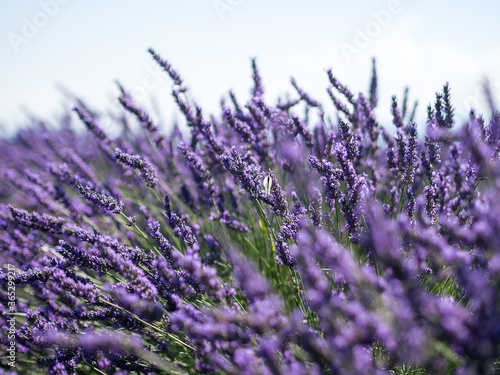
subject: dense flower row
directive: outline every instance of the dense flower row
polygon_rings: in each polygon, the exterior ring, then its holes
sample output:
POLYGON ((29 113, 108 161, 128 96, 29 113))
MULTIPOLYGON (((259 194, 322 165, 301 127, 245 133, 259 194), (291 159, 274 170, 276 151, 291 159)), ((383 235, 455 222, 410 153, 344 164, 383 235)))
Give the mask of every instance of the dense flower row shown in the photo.
POLYGON ((247 374, 494 374, 500 355, 500 142, 500 114, 493 108, 488 120, 472 111, 466 124, 456 124, 448 84, 427 109, 427 124, 416 125, 405 95, 400 105, 395 96, 392 101, 394 136, 377 121, 374 111, 378 101, 375 62, 368 96, 353 93, 328 69, 330 106, 317 102, 292 78, 293 98, 270 105, 256 63, 252 59, 253 83, 250 99, 243 106, 231 91, 220 118, 208 116, 191 100, 179 74, 153 50, 149 52, 173 80, 172 95, 186 121, 190 135, 175 127, 168 136, 120 85, 123 132, 113 139, 99 126, 101 116, 79 100, 74 110, 90 132, 76 133, 72 124, 76 117, 67 115, 56 130, 41 122, 19 132, 13 140, 0 140, 0 203, 0 256, 3 270, 0 274, 0 353, 9 351, 9 319, 15 318, 15 368, 5 355, 0 359, 2 368, 21 374, 39 371, 54 374, 94 373, 107 374, 202 373, 247 374), (134 120, 142 126, 142 132, 129 131, 134 120), (15 289, 15 305, 10 297, 15 289))

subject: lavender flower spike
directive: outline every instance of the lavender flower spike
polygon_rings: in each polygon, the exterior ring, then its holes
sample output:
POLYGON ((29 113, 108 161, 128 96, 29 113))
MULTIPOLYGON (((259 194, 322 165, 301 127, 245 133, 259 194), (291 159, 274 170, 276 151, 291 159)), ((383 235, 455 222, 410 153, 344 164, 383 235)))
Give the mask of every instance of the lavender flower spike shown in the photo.
POLYGON ((119 214, 122 210, 123 206, 123 202, 119 201, 112 197, 95 191, 88 185, 84 186, 81 184, 77 184, 77 188, 78 187, 82 196, 94 204, 107 210, 115 214, 119 214))
POLYGON ((315 187, 314 189, 313 187, 313 194, 311 195, 309 209, 311 221, 314 225, 316 228, 321 229, 322 225, 321 223, 322 221, 322 212, 321 208, 322 202, 322 197, 321 193, 319 189, 315 187))
POLYGON ((211 198, 215 196, 218 192, 218 189, 216 184, 208 169, 201 158, 184 142, 181 141, 178 146, 180 153, 185 157, 186 163, 192 173, 200 194, 205 202, 211 202, 211 198))
POLYGON ((91 132, 103 141, 107 139, 107 135, 105 134, 104 130, 101 129, 90 115, 84 108, 84 107, 80 105, 76 105, 73 109, 91 132))
POLYGON ((167 61, 162 59, 152 48, 149 48, 148 51, 152 56, 157 63, 167 72, 176 85, 181 86, 182 84, 182 80, 179 75, 171 66, 167 61))
POLYGON ((145 182, 147 186, 154 188, 157 182, 157 173, 151 164, 145 159, 140 156, 136 155, 131 155, 123 152, 118 147, 113 154, 114 159, 119 161, 129 166, 134 169, 137 169, 140 173, 141 179, 145 182))

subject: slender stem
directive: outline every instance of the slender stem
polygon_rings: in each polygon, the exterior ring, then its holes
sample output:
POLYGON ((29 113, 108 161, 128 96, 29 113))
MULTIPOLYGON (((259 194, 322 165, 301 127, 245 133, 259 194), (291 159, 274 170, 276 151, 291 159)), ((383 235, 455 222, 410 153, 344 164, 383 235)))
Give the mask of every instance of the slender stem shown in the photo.
POLYGON ((338 199, 336 199, 335 202, 335 211, 336 219, 337 233, 338 239, 341 243, 342 238, 341 240, 340 225, 340 217, 339 213, 340 207, 339 209, 338 199))
POLYGON ((404 201, 405 199, 407 189, 407 185, 406 184, 402 186, 401 190, 400 199, 398 205, 397 215, 398 217, 402 210, 404 201))
POLYGON ((164 332, 163 330, 148 322, 147 322, 132 312, 124 308, 106 300, 102 299, 99 300, 99 301, 113 307, 123 311, 131 315, 137 320, 147 326, 153 329, 162 334, 164 334, 178 343, 192 350, 195 350, 195 348, 184 342, 175 336, 169 333, 164 332))
MULTIPOLYGON (((150 238, 146 236, 144 232, 136 225, 138 224, 133 223, 133 226, 144 239, 150 244, 157 255, 164 259, 166 258, 163 255, 156 246, 150 239, 150 238)), ((129 218, 122 212, 120 212, 120 215, 128 222, 130 222, 129 218)))
POLYGON ((100 370, 88 362, 84 359, 83 362, 93 369, 95 371, 101 374, 106 375, 106 373, 100 370))
POLYGON ((277 241, 277 238, 275 234, 271 224, 269 220, 266 215, 261 203, 257 198, 256 200, 257 206, 259 210, 259 213, 261 217, 269 228, 271 233, 274 240, 277 241))
POLYGON ((164 203, 164 201, 157 189, 156 187, 150 189, 153 190, 160 203, 163 205, 164 203))

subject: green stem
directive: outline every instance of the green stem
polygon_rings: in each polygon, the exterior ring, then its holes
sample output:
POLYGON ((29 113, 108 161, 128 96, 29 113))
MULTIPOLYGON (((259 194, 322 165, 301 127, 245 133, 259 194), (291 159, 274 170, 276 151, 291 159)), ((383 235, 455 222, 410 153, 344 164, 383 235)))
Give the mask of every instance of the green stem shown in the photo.
POLYGON ((407 189, 407 185, 406 184, 402 186, 399 203, 398 204, 398 208, 396 218, 401 213, 403 206, 403 205, 405 198, 407 189))
MULTIPOLYGON (((156 246, 150 239, 149 237, 145 235, 145 233, 136 225, 138 224, 133 223, 133 226, 138 232, 152 247, 152 248, 158 256, 159 256, 163 259, 166 259, 156 246)), ((120 212, 120 215, 128 222, 130 222, 129 218, 122 212, 120 212)))
POLYGON ((166 334, 166 336, 167 336, 178 343, 192 350, 195 350, 195 348, 184 342, 175 336, 169 333, 166 333, 161 329, 150 323, 145 321, 135 314, 126 309, 111 302, 107 301, 103 299, 100 299, 99 301, 113 307, 123 311, 133 316, 136 320, 153 329, 162 334, 166 334))
POLYGON ((256 200, 257 206, 259 210, 259 213, 261 217, 270 230, 271 235, 275 242, 277 241, 277 238, 275 234, 271 224, 265 213, 264 209, 262 206, 261 202, 257 199, 256 200))

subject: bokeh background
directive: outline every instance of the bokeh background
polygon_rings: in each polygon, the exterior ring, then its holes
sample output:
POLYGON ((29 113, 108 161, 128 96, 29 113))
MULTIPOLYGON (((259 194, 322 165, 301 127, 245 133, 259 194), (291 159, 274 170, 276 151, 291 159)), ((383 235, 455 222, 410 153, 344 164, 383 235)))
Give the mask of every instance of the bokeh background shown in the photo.
MULTIPOLYGON (((328 85, 325 69, 331 67, 338 78, 355 91, 367 91, 371 72, 371 57, 377 58, 379 85, 378 119, 387 124, 391 123, 389 110, 391 94, 401 98, 406 86, 410 86, 410 101, 418 100, 417 120, 422 124, 425 119, 425 108, 446 81, 450 82, 457 117, 466 118, 470 106, 487 113, 483 91, 484 80, 489 80, 493 95, 500 99, 500 1, 362 0, 186 0, 182 1, 68 0, 0 0, 0 136, 8 136, 27 124, 30 116, 37 116, 49 123, 56 122, 57 116, 72 105, 71 93, 85 100, 90 107, 112 113, 120 110, 116 97, 118 92, 114 81, 119 80, 165 129, 181 118, 171 97, 171 82, 167 75, 159 71, 147 50, 151 46, 180 73, 189 88, 192 98, 208 112, 218 113, 222 96, 232 89, 242 101, 247 99, 251 85, 250 58, 256 57, 266 90, 265 97, 271 104, 291 91, 290 75, 314 97, 328 103, 325 89, 328 85)), ((114 121, 104 119, 104 127, 112 131, 114 121)))

